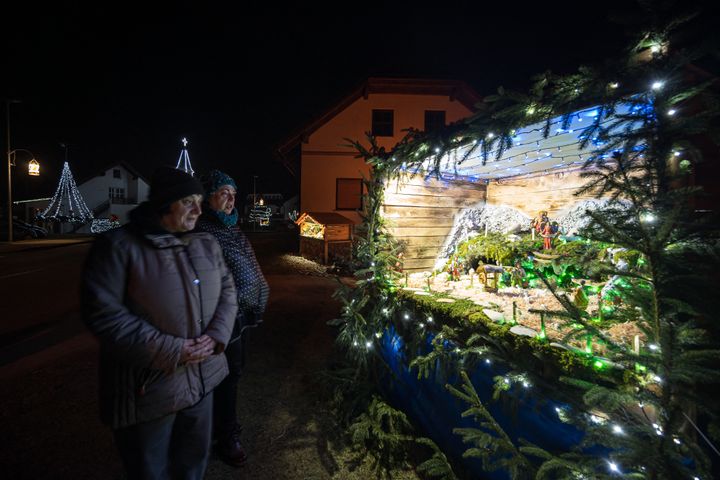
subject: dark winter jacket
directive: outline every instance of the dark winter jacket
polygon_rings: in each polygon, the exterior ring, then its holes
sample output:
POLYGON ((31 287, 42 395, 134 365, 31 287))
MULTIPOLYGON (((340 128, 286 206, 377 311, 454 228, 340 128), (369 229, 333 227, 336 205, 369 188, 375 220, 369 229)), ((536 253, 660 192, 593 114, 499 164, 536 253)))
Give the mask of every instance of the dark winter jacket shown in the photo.
POLYGON ((262 272, 251 245, 247 238, 237 225, 229 226, 224 225, 214 214, 205 212, 200 217, 196 225, 196 231, 208 232, 215 236, 221 246, 225 261, 233 276, 236 285, 238 309, 238 322, 232 338, 237 338, 246 328, 255 326, 261 322, 269 298, 269 286, 262 272))
POLYGON ((82 294, 83 318, 88 327, 100 339, 100 404, 103 421, 116 429, 155 419, 194 405, 217 386, 228 373, 227 361, 222 351, 229 341, 237 312, 236 295, 232 277, 223 260, 220 247, 213 236, 202 233, 172 234, 160 231, 148 215, 149 209, 143 204, 131 213, 131 224, 108 232, 96 239, 85 265, 82 294), (198 337, 205 333, 217 342, 216 353, 199 364, 178 365, 184 339, 198 337))

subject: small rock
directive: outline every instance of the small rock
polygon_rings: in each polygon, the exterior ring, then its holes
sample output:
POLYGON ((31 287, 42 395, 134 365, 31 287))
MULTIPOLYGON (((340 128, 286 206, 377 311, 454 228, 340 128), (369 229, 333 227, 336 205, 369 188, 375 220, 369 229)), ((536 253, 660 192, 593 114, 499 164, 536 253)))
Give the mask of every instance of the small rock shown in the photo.
POLYGON ((485 308, 483 312, 488 318, 494 322, 498 323, 502 323, 506 320, 502 312, 500 312, 493 310, 485 308))
POLYGON ((510 330, 510 332, 521 336, 536 337, 538 333, 534 330, 520 325, 514 325, 510 330))

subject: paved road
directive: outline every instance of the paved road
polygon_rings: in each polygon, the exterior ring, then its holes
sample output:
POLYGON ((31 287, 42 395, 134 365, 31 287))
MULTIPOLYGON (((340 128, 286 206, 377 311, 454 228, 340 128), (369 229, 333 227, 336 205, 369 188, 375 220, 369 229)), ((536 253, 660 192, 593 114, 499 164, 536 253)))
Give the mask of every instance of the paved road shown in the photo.
POLYGON ((78 334, 83 331, 79 318, 79 282, 82 265, 91 243, 72 243, 48 248, 38 247, 15 251, 0 250, 0 290, 2 297, 0 304, 0 366, 23 356, 35 352, 78 334))

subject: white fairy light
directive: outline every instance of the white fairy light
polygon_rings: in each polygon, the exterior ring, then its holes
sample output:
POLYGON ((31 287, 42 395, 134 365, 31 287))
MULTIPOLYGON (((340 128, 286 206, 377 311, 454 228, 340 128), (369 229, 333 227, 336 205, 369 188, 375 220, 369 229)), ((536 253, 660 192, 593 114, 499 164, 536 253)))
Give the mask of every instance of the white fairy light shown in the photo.
POLYGON ((597 415, 593 414, 591 414, 590 417, 591 422, 597 424, 603 424, 607 421, 605 419, 597 415))
POLYGON ((648 347, 650 350, 657 351, 659 348, 659 346, 655 344, 649 344, 648 347))
POLYGON ((177 164, 175 168, 184 171, 194 177, 194 171, 192 167, 187 149, 188 140, 184 137, 181 141, 183 145, 177 164))
POLYGON ((680 439, 676 437, 673 437, 673 442, 678 445, 682 444, 681 443, 680 439))
POLYGON ((622 427, 618 425, 613 425, 612 429, 614 434, 624 434, 624 431, 622 427))
POLYGON ((488 358, 486 358, 485 361, 486 364, 491 364, 491 360, 488 358))
POLYGON ((660 81, 656 81, 652 83, 651 88, 654 90, 659 90, 663 88, 664 84, 664 82, 660 81))
POLYGON ((370 341, 366 341, 365 345, 368 349, 372 348, 372 342, 370 341))
POLYGON ((428 323, 433 323, 433 317, 428 317, 427 320, 428 323))
POLYGON ((676 111, 675 109, 671 109, 667 111, 667 113, 670 117, 671 116, 675 115, 676 111))
POLYGON ((404 315, 404 319, 407 320, 410 318, 408 314, 406 312, 404 315))
POLYGON ((84 223, 93 219, 93 214, 87 206, 81 196, 69 167, 69 163, 65 161, 58 186, 47 208, 39 216, 42 218, 50 218, 58 220, 67 220, 71 222, 77 222, 84 223))

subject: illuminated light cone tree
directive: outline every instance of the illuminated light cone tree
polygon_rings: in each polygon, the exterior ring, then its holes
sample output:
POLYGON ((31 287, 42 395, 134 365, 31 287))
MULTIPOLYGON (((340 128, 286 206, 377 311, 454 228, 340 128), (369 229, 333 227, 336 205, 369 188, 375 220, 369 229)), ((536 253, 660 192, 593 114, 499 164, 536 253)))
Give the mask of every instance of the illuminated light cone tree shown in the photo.
POLYGON ((176 169, 184 171, 194 177, 194 171, 192 167, 187 149, 188 140, 184 137, 181 141, 183 145, 176 167, 176 169))
POLYGON ((70 170, 69 163, 65 161, 58 186, 48 206, 38 217, 44 219, 52 219, 61 222, 67 222, 77 224, 85 223, 93 219, 93 215, 91 211, 87 206, 80 193, 70 170))

